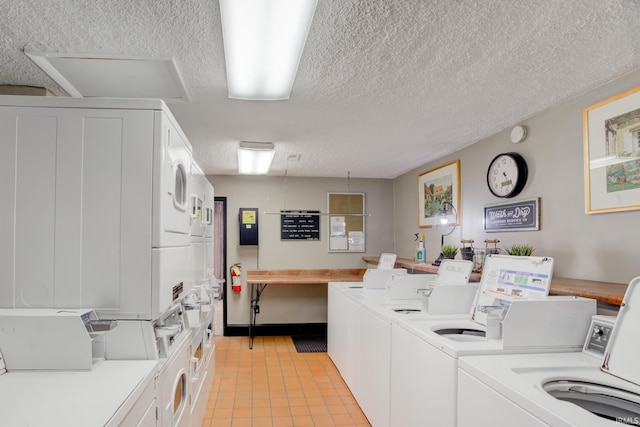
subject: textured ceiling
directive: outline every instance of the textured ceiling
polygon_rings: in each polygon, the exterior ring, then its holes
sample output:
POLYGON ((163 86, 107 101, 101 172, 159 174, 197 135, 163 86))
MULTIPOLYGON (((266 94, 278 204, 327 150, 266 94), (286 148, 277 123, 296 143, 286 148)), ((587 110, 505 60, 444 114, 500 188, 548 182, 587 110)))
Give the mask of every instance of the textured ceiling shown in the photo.
POLYGON ((218 2, 214 0, 88 0, 0 0, 0 84, 44 86, 59 95, 67 95, 24 54, 24 50, 69 53, 115 54, 142 57, 174 57, 192 102, 169 105, 194 147, 195 158, 207 174, 236 174, 236 147, 239 140, 275 142, 277 151, 271 174, 295 176, 392 178, 423 164, 449 154, 640 67, 640 0, 378 0, 319 0, 291 96, 287 101, 244 101, 228 99, 218 2), (287 160, 299 154, 299 161, 287 160))

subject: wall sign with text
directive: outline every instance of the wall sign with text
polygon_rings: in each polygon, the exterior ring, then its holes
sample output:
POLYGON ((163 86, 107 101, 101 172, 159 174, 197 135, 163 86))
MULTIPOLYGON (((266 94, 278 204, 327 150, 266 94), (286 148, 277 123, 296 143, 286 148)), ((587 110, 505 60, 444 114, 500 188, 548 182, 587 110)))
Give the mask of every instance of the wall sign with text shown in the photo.
POLYGON ((285 211, 281 211, 281 240, 320 240, 320 211, 285 211))
POLYGON ((489 205, 484 207, 484 230, 488 232, 511 231, 532 231, 539 230, 540 215, 539 210, 539 198, 535 198, 519 201, 489 205))

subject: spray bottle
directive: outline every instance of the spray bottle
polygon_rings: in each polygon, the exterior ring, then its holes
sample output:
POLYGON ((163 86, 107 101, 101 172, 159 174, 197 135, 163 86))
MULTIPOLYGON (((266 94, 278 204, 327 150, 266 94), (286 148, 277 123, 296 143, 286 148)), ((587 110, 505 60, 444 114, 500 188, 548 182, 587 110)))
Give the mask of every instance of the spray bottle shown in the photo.
POLYGON ((423 233, 416 233, 415 235, 418 242, 417 248, 415 254, 415 261, 419 262, 420 263, 425 262, 426 254, 426 250, 424 244, 424 240, 423 233))

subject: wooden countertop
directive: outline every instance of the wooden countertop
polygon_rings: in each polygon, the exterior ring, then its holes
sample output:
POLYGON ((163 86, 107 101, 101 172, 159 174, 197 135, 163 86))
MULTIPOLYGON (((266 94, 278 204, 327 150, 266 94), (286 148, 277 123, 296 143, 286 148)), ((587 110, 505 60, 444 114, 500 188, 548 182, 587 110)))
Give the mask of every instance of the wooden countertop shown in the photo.
POLYGON ((286 269, 282 270, 251 270, 247 271, 247 284, 263 284, 286 285, 313 284, 327 284, 330 282, 357 282, 361 281, 366 269, 286 269))
MULTIPOLYGON (((550 294, 554 295, 577 296, 596 299, 596 300, 607 304, 620 305, 626 291, 628 284, 624 284, 558 277, 553 276, 551 283, 550 294)), ((405 268, 433 273, 437 272, 438 267, 430 264, 420 263, 407 259, 397 258, 395 268, 405 268)), ((377 264, 380 258, 376 257, 371 257, 366 256, 362 258, 366 263, 377 264)), ((481 273, 472 273, 471 281, 480 281, 481 277, 481 273)))

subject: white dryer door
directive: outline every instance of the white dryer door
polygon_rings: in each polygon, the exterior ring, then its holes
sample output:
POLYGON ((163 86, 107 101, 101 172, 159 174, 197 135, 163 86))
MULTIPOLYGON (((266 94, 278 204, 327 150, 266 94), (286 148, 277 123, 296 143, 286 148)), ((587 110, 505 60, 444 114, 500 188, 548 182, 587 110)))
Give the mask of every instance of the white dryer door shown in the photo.
POLYGON ((179 129, 174 126, 162 112, 158 112, 155 118, 161 122, 161 137, 155 141, 154 167, 156 171, 154 175, 154 232, 153 247, 183 246, 189 245, 190 241, 189 233, 190 229, 189 194, 189 178, 191 171, 191 151, 190 146, 183 136, 179 129))

